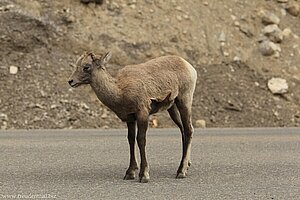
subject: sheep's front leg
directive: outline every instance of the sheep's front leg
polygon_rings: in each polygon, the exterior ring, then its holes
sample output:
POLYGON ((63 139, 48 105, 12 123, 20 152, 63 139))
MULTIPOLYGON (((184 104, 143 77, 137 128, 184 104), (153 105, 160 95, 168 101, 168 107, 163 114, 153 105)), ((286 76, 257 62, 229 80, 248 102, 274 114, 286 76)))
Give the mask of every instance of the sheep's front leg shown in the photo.
POLYGON ((128 132, 128 137, 127 135, 129 145, 130 147, 130 161, 129 168, 128 168, 124 177, 124 180, 131 180, 135 179, 135 173, 138 168, 135 156, 135 144, 136 126, 136 121, 132 122, 127 122, 128 132))
POLYGON ((148 114, 143 113, 139 113, 137 116, 137 124, 138 130, 137 137, 137 141, 140 152, 141 161, 139 177, 139 181, 143 183, 147 183, 148 182, 150 178, 149 173, 149 166, 147 161, 146 150, 146 134, 148 127, 148 114))

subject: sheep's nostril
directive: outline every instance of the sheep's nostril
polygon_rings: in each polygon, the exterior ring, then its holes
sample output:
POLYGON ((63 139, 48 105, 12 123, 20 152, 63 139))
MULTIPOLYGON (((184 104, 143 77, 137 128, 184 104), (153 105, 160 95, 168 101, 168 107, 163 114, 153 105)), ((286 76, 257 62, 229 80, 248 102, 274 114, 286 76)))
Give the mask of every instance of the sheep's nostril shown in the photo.
POLYGON ((68 81, 69 85, 71 85, 72 87, 73 80, 70 80, 68 81))

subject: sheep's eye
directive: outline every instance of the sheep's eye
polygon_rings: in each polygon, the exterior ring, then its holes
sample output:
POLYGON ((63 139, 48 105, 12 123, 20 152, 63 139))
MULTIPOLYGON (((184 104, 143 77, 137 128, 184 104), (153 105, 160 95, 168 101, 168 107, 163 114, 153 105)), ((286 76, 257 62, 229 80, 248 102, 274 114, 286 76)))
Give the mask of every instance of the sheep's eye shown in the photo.
POLYGON ((90 64, 86 64, 85 66, 84 64, 83 70, 85 71, 89 71, 90 68, 90 64))

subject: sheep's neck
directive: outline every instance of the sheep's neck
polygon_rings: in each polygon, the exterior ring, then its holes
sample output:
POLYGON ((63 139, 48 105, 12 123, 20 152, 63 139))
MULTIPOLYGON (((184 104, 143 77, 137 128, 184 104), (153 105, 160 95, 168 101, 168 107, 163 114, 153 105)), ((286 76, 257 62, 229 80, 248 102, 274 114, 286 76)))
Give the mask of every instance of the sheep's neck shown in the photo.
POLYGON ((120 103, 121 95, 121 94, 120 90, 116 84, 116 80, 108 73, 107 72, 102 70, 103 69, 98 70, 92 74, 91 86, 94 91, 101 102, 115 112, 118 107, 120 103))

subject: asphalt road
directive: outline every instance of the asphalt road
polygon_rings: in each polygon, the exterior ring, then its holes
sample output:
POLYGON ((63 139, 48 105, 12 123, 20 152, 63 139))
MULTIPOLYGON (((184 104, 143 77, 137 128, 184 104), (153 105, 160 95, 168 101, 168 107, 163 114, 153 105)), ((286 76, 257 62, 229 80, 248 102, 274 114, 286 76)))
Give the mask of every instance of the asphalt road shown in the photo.
POLYGON ((8 131, 0 132, 0 199, 42 199, 144 199, 296 199, 300 199, 300 129, 294 128, 290 129, 214 129, 196 130, 194 135, 192 149, 192 165, 189 171, 188 178, 179 180, 175 179, 175 175, 181 155, 181 142, 179 130, 150 130, 147 141, 148 157, 150 163, 151 177, 150 182, 145 184, 138 183, 137 180, 131 181, 122 180, 128 164, 129 152, 126 136, 126 130, 64 130, 8 131))

